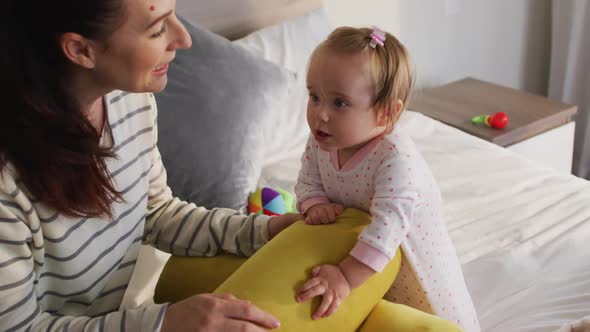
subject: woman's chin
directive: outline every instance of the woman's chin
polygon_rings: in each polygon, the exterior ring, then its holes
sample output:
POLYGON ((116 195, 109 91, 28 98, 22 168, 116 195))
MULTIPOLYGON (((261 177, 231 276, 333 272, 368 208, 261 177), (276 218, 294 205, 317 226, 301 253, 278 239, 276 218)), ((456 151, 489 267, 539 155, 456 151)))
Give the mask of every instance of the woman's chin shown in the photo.
POLYGON ((167 84, 167 75, 152 81, 147 88, 145 92, 151 92, 156 93, 160 92, 165 89, 165 88, 167 84))

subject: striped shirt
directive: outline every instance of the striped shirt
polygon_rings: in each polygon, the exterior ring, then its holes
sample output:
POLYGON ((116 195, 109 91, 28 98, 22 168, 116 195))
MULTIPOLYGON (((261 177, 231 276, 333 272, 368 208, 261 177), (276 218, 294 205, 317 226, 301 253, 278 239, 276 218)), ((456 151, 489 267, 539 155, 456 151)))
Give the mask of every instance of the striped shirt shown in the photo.
POLYGON ((166 183, 166 175, 157 146, 156 105, 152 94, 133 94, 115 91, 105 96, 108 117, 101 145, 112 146, 117 158, 109 159, 107 163, 114 184, 125 200, 112 206, 113 219, 95 218, 69 218, 59 214, 30 194, 19 179, 18 172, 10 163, 0 173, 0 331, 159 331, 167 304, 150 304, 127 310, 118 310, 134 268, 141 243, 150 244, 161 250, 177 255, 198 256, 212 256, 222 251, 249 256, 268 241, 268 217, 244 216, 231 209, 206 210, 173 197, 166 183))

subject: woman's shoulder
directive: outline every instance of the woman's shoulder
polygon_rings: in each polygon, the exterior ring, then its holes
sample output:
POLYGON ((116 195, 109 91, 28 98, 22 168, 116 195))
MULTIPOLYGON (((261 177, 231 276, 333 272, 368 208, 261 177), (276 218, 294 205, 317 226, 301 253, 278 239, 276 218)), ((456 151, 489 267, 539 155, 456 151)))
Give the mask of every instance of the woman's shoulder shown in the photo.
POLYGON ((107 103, 113 105, 122 102, 123 104, 138 103, 150 103, 154 101, 154 97, 153 93, 149 92, 134 93, 126 91, 118 90, 114 90, 110 92, 105 96, 107 103))
POLYGON ((148 92, 144 93, 132 93, 124 91, 116 90, 111 92, 104 97, 108 111, 109 123, 111 124, 111 128, 116 127, 122 122, 126 122, 130 120, 134 123, 141 122, 146 122, 146 124, 153 124, 157 116, 157 112, 156 101, 153 93, 148 92))
POLYGON ((21 193, 26 193, 21 187, 23 183, 19 180, 19 176, 17 171, 13 164, 7 161, 0 170, 0 206, 3 206, 0 210, 0 217, 16 214, 22 216, 22 212, 26 210, 21 206, 24 201, 30 208, 30 198, 25 194, 24 197, 21 193), (6 210, 10 207, 10 211, 6 210))
POLYGON ((116 90, 109 93, 105 96, 105 102, 110 112, 114 112, 118 111, 127 113, 128 112, 147 110, 152 111, 149 113, 156 113, 155 99, 154 94, 150 92, 140 93, 132 93, 124 91, 116 90))
POLYGON ((17 187, 16 183, 17 173, 15 168, 13 164, 7 161, 0 169, 0 194, 11 194, 17 187))

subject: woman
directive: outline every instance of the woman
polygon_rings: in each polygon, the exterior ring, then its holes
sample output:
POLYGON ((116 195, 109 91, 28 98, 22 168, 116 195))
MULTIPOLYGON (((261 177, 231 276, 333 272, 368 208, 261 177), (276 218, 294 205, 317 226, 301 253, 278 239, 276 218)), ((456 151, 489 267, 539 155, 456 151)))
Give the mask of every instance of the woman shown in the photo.
POLYGON ((147 305, 138 309, 118 310, 133 269, 141 241, 177 255, 212 256, 222 250, 243 255, 250 255, 300 216, 290 215, 275 217, 270 225, 267 217, 244 216, 227 209, 206 210, 173 198, 166 184, 166 176, 156 144, 156 106, 151 92, 161 91, 167 83, 166 71, 177 49, 191 47, 190 37, 175 15, 175 0, 60 0, 54 1, 2 0, 3 45, 9 46, 0 53, 1 78, 0 139, 0 331, 38 330, 175 331, 191 330, 224 331, 237 330, 258 331, 278 327, 277 319, 253 305, 229 295, 197 295, 173 305, 147 305))

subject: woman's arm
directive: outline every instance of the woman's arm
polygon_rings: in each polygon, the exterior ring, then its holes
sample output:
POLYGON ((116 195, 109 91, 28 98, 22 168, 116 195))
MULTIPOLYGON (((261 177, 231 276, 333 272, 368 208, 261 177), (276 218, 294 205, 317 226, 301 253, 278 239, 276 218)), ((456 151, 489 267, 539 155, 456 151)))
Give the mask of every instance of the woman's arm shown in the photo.
MULTIPOLYGON (((22 199, 17 202, 14 196, 21 198, 23 194, 15 189, 13 180, 9 189, 5 185, 7 181, 5 177, 0 183, 0 331, 57 331, 68 330, 73 332, 78 331, 119 331, 125 329, 129 331, 159 331, 166 305, 151 305, 131 310, 119 311, 97 317, 83 317, 66 316, 46 312, 38 299, 39 284, 35 284, 40 268, 44 263, 43 259, 45 247, 43 232, 37 218, 33 218, 34 213, 27 213, 28 209, 21 205, 26 200, 22 199), (20 193, 13 195, 9 193, 20 193)), ((60 297, 59 293, 52 291, 51 285, 45 285, 44 292, 60 297)), ((31 203, 26 199, 29 209, 31 203)), ((59 282, 68 283, 67 279, 59 282)))
POLYGON ((213 256, 223 250, 237 255, 250 256, 269 240, 268 222, 271 217, 253 215, 245 216, 235 210, 220 208, 209 210, 180 200, 172 196, 171 190, 166 183, 166 173, 159 157, 159 151, 154 149, 154 162, 150 171, 150 184, 148 194, 148 212, 144 235, 144 243, 149 243, 161 250, 183 256, 213 256))
MULTIPOLYGON (((164 251, 183 256, 212 256, 222 251, 244 256, 250 256, 267 242, 273 236, 298 218, 289 215, 276 217, 278 223, 269 229, 269 223, 270 217, 253 214, 246 216, 234 210, 223 208, 217 208, 210 210, 180 200, 174 197, 166 181, 166 172, 157 147, 152 152, 152 163, 149 175, 148 208, 144 237, 144 243, 149 243, 164 251)), ((155 129, 154 144, 157 144, 156 105, 152 97, 153 120, 155 129)))

